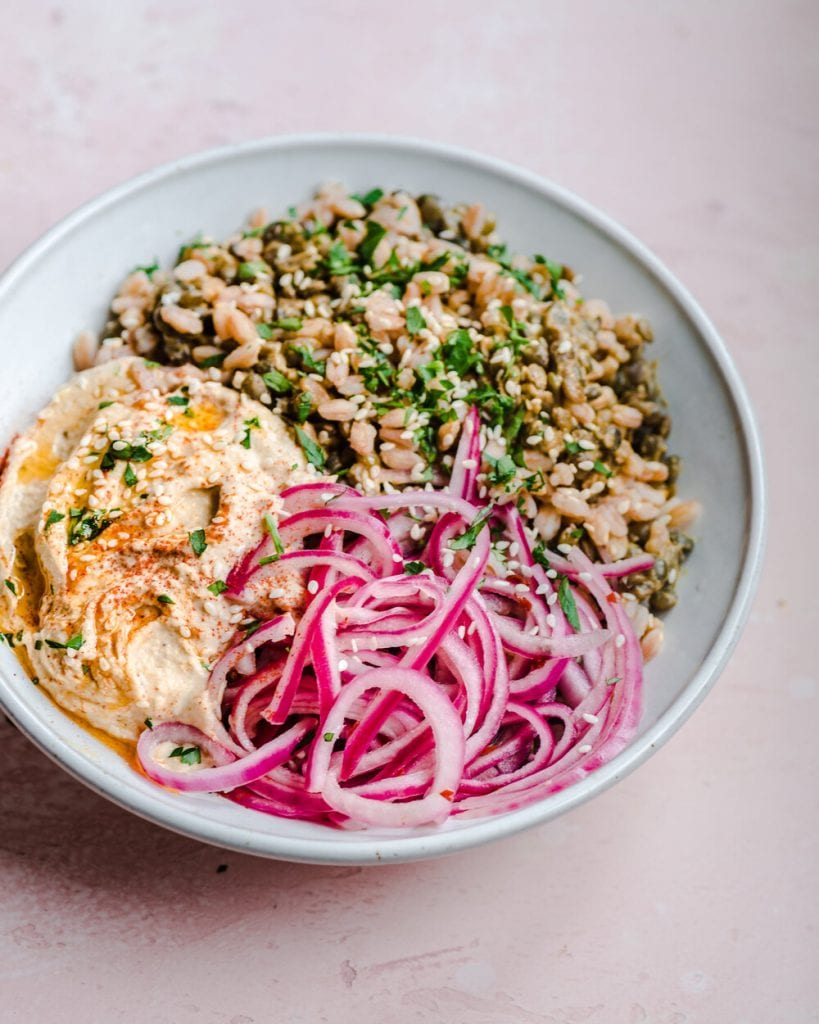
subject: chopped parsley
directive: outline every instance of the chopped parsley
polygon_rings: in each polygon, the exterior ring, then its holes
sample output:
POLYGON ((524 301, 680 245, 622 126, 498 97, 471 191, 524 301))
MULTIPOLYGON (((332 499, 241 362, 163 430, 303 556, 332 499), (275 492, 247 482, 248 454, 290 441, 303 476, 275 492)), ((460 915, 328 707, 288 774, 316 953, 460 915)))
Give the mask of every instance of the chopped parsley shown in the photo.
POLYGON ((301 346, 293 346, 293 351, 297 353, 306 372, 311 372, 319 374, 323 377, 325 372, 325 363, 314 358, 313 354, 307 347, 301 346))
POLYGON ((257 323, 256 326, 257 333, 263 340, 269 340, 272 336, 273 330, 272 326, 264 323, 257 323))
POLYGON ((69 527, 68 542, 70 546, 74 546, 82 542, 94 540, 106 529, 111 525, 112 521, 106 510, 85 508, 81 509, 71 508, 70 513, 71 522, 69 527))
POLYGON ((148 729, 152 729, 153 727, 153 720, 148 717, 144 719, 144 724, 148 729))
POLYGON ((404 564, 404 573, 411 575, 417 575, 424 571, 427 567, 422 561, 409 561, 404 564))
POLYGON ((277 526, 276 522, 270 513, 266 513, 263 517, 263 523, 265 530, 272 540, 276 553, 276 557, 281 556, 284 552, 284 547, 277 526))
POLYGON ((581 627, 574 596, 571 590, 568 578, 564 576, 561 580, 558 590, 558 601, 569 623, 575 631, 579 631, 581 627))
POLYGON ((493 484, 499 485, 503 485, 512 480, 515 476, 518 468, 513 459, 507 454, 505 454, 497 459, 487 455, 486 460, 489 464, 491 468, 487 476, 488 481, 493 484))
POLYGON ((188 534, 190 545, 194 553, 197 557, 201 557, 208 545, 207 543, 204 529, 199 529, 188 534))
POLYGON ((373 206, 383 197, 384 193, 382 189, 378 188, 375 188, 363 195, 355 193, 350 196, 369 209, 373 206))
POLYGON ((45 639, 45 643, 50 649, 60 650, 71 649, 77 651, 84 645, 84 639, 82 634, 77 634, 64 642, 57 641, 49 639, 45 639))
POLYGON ((17 590, 16 585, 12 579, 6 578, 4 581, 5 585, 10 591, 13 595, 17 596, 17 590))
POLYGON ((134 272, 143 272, 151 280, 153 276, 159 268, 159 264, 157 260, 154 260, 151 264, 134 267, 134 272))
POLYGON ((311 396, 305 391, 298 395, 294 401, 294 414, 297 422, 301 424, 305 422, 309 416, 312 410, 313 404, 311 396))
POLYGON ((47 532, 52 525, 65 519, 65 515, 53 509, 49 511, 44 528, 44 532, 47 532))
POLYGON ((594 468, 597 472, 603 474, 607 479, 613 475, 613 471, 603 463, 599 460, 594 460, 594 468))
POLYGON ((561 299, 565 298, 565 293, 563 289, 559 287, 559 282, 563 276, 564 270, 563 266, 536 253, 533 258, 535 262, 545 267, 550 276, 553 291, 556 296, 561 299))
POLYGON ((286 317, 273 322, 272 326, 283 330, 292 332, 299 331, 303 325, 303 320, 298 317, 286 317))
POLYGON ((613 676, 606 680, 606 685, 613 685, 622 680, 624 677, 617 675, 619 676, 613 676))
POLYGON ((250 282, 255 281, 257 277, 270 274, 270 268, 266 263, 259 261, 247 261, 239 264, 238 271, 238 276, 241 281, 246 281, 250 282))
POLYGON ((103 401, 98 404, 98 410, 102 410, 111 406, 115 403, 111 400, 106 400, 108 401, 103 401))
POLYGON ((207 587, 208 591, 215 596, 218 596, 228 590, 228 586, 226 582, 222 580, 216 580, 207 587))
POLYGON ((250 449, 251 445, 251 431, 254 429, 260 429, 261 425, 258 417, 254 417, 244 421, 245 431, 240 443, 245 449, 250 449))
POLYGON ((175 603, 173 599, 169 595, 165 594, 159 594, 157 600, 161 603, 167 605, 171 605, 175 603))
POLYGON ((571 440, 573 441, 565 441, 564 443, 566 451, 572 454, 576 454, 584 450, 581 447, 578 442, 571 440))
POLYGON ((127 487, 132 487, 138 483, 138 478, 130 463, 126 463, 125 469, 123 473, 123 481, 127 487))
POLYGON ((326 455, 322 448, 315 442, 300 428, 296 426, 296 433, 297 439, 301 447, 308 462, 321 471, 325 467, 326 455))
POLYGON ((346 276, 356 272, 356 267, 352 260, 352 256, 342 242, 335 242, 329 251, 325 263, 327 269, 331 276, 346 276))
POLYGON ((179 758, 180 762, 186 765, 193 765, 201 763, 201 751, 198 746, 194 745, 189 747, 178 746, 168 755, 173 758, 179 758))
POLYGON ((274 368, 262 375, 262 379, 267 387, 276 394, 283 395, 289 393, 292 389, 292 385, 288 378, 274 368))
POLYGON ((190 399, 183 395, 170 395, 167 400, 169 404, 176 406, 186 407, 190 404, 190 399))
POLYGON ((480 370, 482 366, 480 353, 476 349, 468 331, 464 329, 459 329, 449 333, 441 348, 441 356, 446 367, 462 377, 466 376, 474 367, 480 370))
POLYGON ((532 555, 536 563, 546 570, 550 570, 550 563, 548 558, 546 555, 544 546, 541 544, 537 544, 532 551, 532 555))
POLYGON ((453 550, 471 549, 474 545, 480 532, 487 523, 494 512, 494 504, 490 504, 480 511, 465 532, 458 537, 449 542, 449 548, 453 550))
POLYGON ((406 318, 407 332, 411 337, 416 335, 427 326, 423 315, 419 307, 415 306, 410 306, 406 312, 406 318))
POLYGON ((325 732, 323 735, 323 740, 328 743, 333 741, 336 735, 332 732, 325 732))
POLYGON ((371 265, 374 253, 378 245, 386 234, 386 229, 380 224, 372 220, 366 221, 366 233, 365 237, 358 247, 358 254, 362 263, 371 265))

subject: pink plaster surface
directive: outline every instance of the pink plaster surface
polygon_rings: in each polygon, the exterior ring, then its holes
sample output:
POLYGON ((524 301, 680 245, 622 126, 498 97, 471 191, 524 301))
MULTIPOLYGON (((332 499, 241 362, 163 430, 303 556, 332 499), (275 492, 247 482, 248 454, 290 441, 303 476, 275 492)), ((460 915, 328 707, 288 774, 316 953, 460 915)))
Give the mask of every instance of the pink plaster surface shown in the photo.
POLYGON ((148 2, 11 3, 5 3, 0 89, 0 267, 70 208, 116 182, 179 154, 260 135, 307 130, 386 130, 451 141, 508 158, 568 186, 622 221, 663 258, 712 314, 746 380, 761 423, 769 459, 771 527, 766 569, 748 628, 717 688, 680 734, 634 775, 590 804, 540 829, 450 859, 374 870, 317 868, 261 861, 180 839, 112 807, 55 768, 6 722, 0 724, 0 1009, 2 1022, 153 1022, 157 1024, 318 1024, 322 1022, 497 1024, 801 1024, 817 1020, 817 714, 819 699, 815 542, 803 541, 804 506, 816 511, 817 352, 818 6, 809 2, 641 2, 396 4, 148 2))

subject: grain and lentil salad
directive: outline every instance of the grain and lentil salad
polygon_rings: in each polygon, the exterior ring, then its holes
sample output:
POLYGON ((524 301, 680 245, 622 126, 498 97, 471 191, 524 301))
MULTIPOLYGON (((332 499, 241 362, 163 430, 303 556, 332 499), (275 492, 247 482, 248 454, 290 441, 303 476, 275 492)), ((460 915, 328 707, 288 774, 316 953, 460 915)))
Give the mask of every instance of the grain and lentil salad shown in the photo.
MULTIPOLYGON (((447 482, 467 408, 478 406, 482 423, 480 497, 488 501, 515 501, 540 539, 564 549, 578 544, 594 561, 613 561, 648 552, 655 559, 652 570, 626 577, 619 586, 647 658, 658 652, 663 627, 654 614, 674 607, 679 568, 693 546, 685 531, 696 515, 696 503, 675 498, 679 459, 667 450, 671 421, 647 347, 653 337, 647 321, 633 315, 615 316, 604 301, 582 297, 573 269, 540 254, 530 258, 511 254, 496 233, 494 220, 480 204, 446 206, 433 196, 375 190, 352 196, 339 184, 321 187, 315 198, 272 222, 259 210, 246 228, 221 243, 203 236, 183 245, 171 271, 154 264, 134 269, 115 296, 101 342, 85 331, 75 345, 75 362, 82 368, 133 352, 166 365, 192 364, 270 407, 289 422, 309 462, 368 494, 447 482)), ((495 554, 513 572, 517 567, 507 550, 495 554)))

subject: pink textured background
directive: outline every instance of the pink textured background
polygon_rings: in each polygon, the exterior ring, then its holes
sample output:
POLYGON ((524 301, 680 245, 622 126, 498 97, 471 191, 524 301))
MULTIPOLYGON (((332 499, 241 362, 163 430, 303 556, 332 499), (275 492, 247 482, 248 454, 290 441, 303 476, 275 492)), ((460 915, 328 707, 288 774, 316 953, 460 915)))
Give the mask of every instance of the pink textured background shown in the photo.
POLYGON ((754 399, 769 455, 771 531, 766 570, 748 629, 718 687, 682 732, 648 764, 604 796, 552 824, 493 846, 437 862, 376 870, 315 868, 260 861, 196 844, 150 826, 109 805, 58 771, 5 721, 0 729, 0 1021, 27 1022, 153 1022, 157 1024, 312 1024, 338 1022, 493 1024, 803 1024, 816 1019, 817 791, 817 600, 808 569, 817 559, 797 506, 817 510, 817 162, 818 8, 814 2, 552 3, 343 3, 77 2, 66 4, 5 3, 0 66, 0 266, 75 205, 140 170, 195 149, 272 133, 309 130, 387 130, 459 143, 508 158, 563 183, 620 219, 660 255, 700 299, 722 332, 754 399))

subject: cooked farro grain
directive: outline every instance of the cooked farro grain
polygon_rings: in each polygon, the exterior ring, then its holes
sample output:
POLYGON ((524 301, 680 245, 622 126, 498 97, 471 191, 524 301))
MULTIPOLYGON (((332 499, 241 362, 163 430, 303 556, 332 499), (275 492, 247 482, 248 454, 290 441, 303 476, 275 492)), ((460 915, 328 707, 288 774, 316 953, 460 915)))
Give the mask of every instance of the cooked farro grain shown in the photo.
MULTIPOLYGON (((324 186, 311 201, 268 224, 257 210, 250 227, 221 243, 202 237, 182 247, 172 272, 149 266, 130 273, 113 302, 96 361, 134 352, 165 363, 217 368, 223 382, 265 402, 325 450, 326 470, 369 493, 422 483, 445 484, 466 409, 477 404, 483 420, 481 494, 489 500, 517 500, 541 538, 558 546, 580 544, 594 559, 614 560, 648 551, 656 560, 652 571, 625 578, 620 587, 645 607, 636 621, 650 653, 659 647, 662 627, 652 614, 674 606, 679 567, 693 544, 679 529, 691 525, 697 504, 674 499, 680 459, 668 453, 670 419, 646 345, 653 339, 647 321, 633 315, 615 316, 604 301, 583 299, 570 268, 539 255, 529 258, 511 254, 496 236, 494 221, 480 205, 445 207, 432 195, 414 197, 402 191, 352 196, 337 184, 324 186)), ((91 360, 87 335, 74 349, 80 366, 91 360)))

